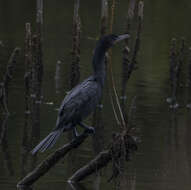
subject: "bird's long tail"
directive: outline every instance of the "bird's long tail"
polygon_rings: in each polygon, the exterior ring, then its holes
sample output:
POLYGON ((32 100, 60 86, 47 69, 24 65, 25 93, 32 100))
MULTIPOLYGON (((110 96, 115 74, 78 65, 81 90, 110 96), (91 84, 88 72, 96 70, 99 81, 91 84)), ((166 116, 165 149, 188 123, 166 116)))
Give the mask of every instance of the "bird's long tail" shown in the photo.
POLYGON ((37 153, 38 151, 43 152, 47 149, 52 147, 56 142, 58 138, 59 138, 63 131, 59 129, 57 130, 56 130, 52 132, 39 143, 31 152, 33 155, 37 153))

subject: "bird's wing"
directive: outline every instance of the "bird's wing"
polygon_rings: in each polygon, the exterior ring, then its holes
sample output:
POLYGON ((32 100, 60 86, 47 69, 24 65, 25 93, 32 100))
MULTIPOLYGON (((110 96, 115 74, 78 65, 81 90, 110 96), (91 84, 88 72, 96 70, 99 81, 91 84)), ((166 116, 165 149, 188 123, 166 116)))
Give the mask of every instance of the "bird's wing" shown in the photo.
POLYGON ((85 80, 85 81, 78 85, 69 92, 64 99, 60 107, 56 125, 56 129, 57 129, 64 126, 64 124, 67 124, 71 122, 76 123, 85 118, 90 113, 91 113, 98 103, 101 95, 101 91, 99 85, 94 79, 93 77, 89 77, 89 78, 85 80))

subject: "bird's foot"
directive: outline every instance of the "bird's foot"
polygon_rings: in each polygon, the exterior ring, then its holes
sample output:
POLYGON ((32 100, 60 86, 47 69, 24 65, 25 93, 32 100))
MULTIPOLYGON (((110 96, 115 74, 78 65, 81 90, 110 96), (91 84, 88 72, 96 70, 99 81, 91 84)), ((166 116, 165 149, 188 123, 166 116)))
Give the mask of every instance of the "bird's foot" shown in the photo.
POLYGON ((95 129, 93 127, 89 127, 84 130, 86 131, 90 134, 95 134, 95 129))
POLYGON ((79 133, 78 133, 76 128, 74 126, 73 131, 73 135, 75 139, 80 136, 79 133))

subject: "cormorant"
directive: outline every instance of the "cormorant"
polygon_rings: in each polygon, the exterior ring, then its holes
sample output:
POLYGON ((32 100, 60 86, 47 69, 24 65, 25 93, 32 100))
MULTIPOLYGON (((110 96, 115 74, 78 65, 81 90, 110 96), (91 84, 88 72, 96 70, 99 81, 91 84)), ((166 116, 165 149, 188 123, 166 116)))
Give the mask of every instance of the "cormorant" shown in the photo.
POLYGON ((105 75, 105 54, 109 48, 116 43, 120 41, 129 37, 129 34, 118 35, 111 34, 101 38, 97 43, 94 53, 92 62, 94 71, 93 74, 81 83, 74 87, 65 97, 60 107, 56 123, 56 126, 50 134, 46 137, 32 150, 32 155, 40 151, 42 152, 51 147, 55 144, 60 135, 64 132, 73 129, 75 136, 78 136, 76 128, 77 124, 78 125, 84 128, 90 132, 94 132, 94 128, 86 125, 82 122, 92 111, 94 111, 100 100, 104 83, 105 75))

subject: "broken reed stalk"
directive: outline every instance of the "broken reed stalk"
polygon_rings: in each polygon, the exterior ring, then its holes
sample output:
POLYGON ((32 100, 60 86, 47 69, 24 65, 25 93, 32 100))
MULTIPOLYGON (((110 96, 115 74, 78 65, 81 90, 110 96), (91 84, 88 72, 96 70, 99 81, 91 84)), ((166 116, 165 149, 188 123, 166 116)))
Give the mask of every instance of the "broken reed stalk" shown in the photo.
POLYGON ((20 48, 16 47, 13 51, 8 61, 7 68, 3 78, 3 80, 0 87, 0 100, 3 107, 7 114, 9 114, 8 107, 8 89, 11 79, 12 81, 13 75, 13 69, 20 51, 20 48))
POLYGON ((74 7, 73 25, 72 34, 73 38, 72 45, 72 60, 70 76, 70 87, 73 88, 79 82, 80 78, 80 70, 79 66, 80 58, 80 43, 81 23, 79 13, 80 0, 75 0, 74 7))
POLYGON ((25 27, 26 31, 25 42, 25 74, 24 78, 25 82, 25 114, 29 115, 30 105, 30 89, 31 75, 32 59, 32 38, 31 29, 31 25, 30 23, 26 23, 25 27))
MULTIPOLYGON (((125 103, 126 95, 125 97, 126 91, 126 86, 128 78, 129 78, 128 73, 130 62, 130 58, 129 39, 125 39, 125 45, 123 49, 123 53, 122 70, 122 81, 121 98, 121 104, 123 112, 125 113, 125 103)), ((135 11, 136 0, 130 0, 129 3, 128 14, 126 20, 125 33, 130 34, 131 32, 131 27, 133 23, 132 22, 134 17, 135 11)))
POLYGON ((136 35, 135 46, 134 44, 133 52, 130 64, 129 63, 127 74, 127 80, 129 79, 133 70, 134 70, 137 63, 137 55, 139 51, 140 47, 141 33, 142 32, 143 18, 144 14, 143 16, 144 3, 143 1, 139 1, 138 8, 138 22, 136 35))
POLYGON ((55 164, 67 155, 67 153, 81 145, 89 135, 88 131, 85 131, 84 133, 79 136, 74 140, 69 143, 65 144, 65 145, 58 149, 53 153, 49 156, 43 161, 31 172, 20 181, 18 182, 17 187, 17 188, 22 189, 24 189, 30 186, 35 182, 42 176, 46 174, 55 164))
MULTIPOLYGON (((143 18, 144 14, 143 13, 144 7, 144 3, 143 1, 139 1, 138 4, 138 20, 135 43, 132 51, 132 55, 130 59, 130 57, 129 43, 128 39, 126 39, 125 44, 125 46, 123 50, 123 61, 122 66, 123 70, 122 77, 122 81, 121 100, 121 104, 123 112, 126 113, 125 101, 126 97, 126 86, 129 79, 132 73, 136 68, 137 62, 137 57, 140 47, 141 34, 142 30, 143 22, 143 18)), ((136 1, 135 0, 131 0, 129 6, 127 22, 127 26, 126 31, 128 33, 130 32, 133 18, 135 14, 136 1)), ((127 118, 124 119, 127 121, 127 118)))
POLYGON ((108 28, 108 0, 102 0, 101 3, 101 23, 100 27, 101 25, 100 33, 101 37, 105 35, 106 35, 108 28))
POLYGON ((120 158, 122 154, 122 145, 125 145, 126 151, 126 156, 125 154, 127 161, 129 158, 130 154, 137 150, 137 146, 135 141, 133 137, 129 136, 126 132, 116 135, 115 134, 114 140, 110 148, 101 152, 92 160, 87 164, 78 170, 70 177, 68 181, 71 183, 79 182, 80 181, 84 179, 88 176, 98 171, 102 168, 106 166, 113 158, 114 153, 116 157, 116 159, 120 159, 120 158))
MULTIPOLYGON (((35 146, 38 142, 40 138, 40 105, 42 100, 41 95, 41 81, 42 77, 41 72, 41 68, 39 62, 39 53, 38 55, 39 49, 39 42, 38 37, 37 35, 33 35, 32 38, 32 66, 31 71, 32 69, 31 80, 31 97, 30 95, 31 101, 31 116, 30 114, 31 120, 31 128, 29 140, 31 148, 35 146)), ((34 167, 36 162, 36 156, 34 156, 32 162, 34 163, 30 165, 33 167, 34 167)))

